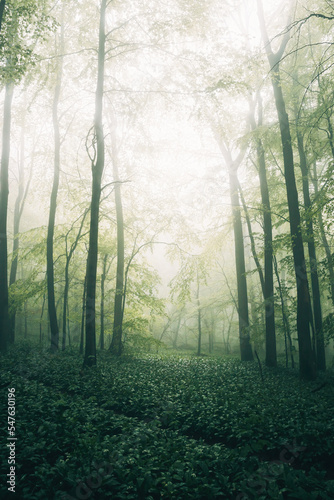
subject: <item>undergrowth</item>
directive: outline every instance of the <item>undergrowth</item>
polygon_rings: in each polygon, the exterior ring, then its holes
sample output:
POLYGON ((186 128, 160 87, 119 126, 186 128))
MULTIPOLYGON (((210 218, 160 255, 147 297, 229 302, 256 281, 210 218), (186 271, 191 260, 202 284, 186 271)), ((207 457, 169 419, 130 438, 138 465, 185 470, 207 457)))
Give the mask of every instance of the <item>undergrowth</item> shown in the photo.
MULTIPOLYGON (((2 394, 1 473, 3 479, 9 473, 7 439, 7 396, 9 387, 14 387, 16 396, 16 497, 24 499, 163 499, 290 499, 310 500, 334 498, 334 426, 333 376, 330 372, 318 382, 302 383, 294 371, 264 369, 264 383, 260 378, 257 363, 242 363, 234 359, 169 356, 152 356, 113 358, 104 353, 99 358, 97 368, 82 372, 82 359, 74 352, 54 354, 21 344, 1 359, 0 383, 2 394)), ((0 489, 0 498, 14 498, 3 480, 0 489)))

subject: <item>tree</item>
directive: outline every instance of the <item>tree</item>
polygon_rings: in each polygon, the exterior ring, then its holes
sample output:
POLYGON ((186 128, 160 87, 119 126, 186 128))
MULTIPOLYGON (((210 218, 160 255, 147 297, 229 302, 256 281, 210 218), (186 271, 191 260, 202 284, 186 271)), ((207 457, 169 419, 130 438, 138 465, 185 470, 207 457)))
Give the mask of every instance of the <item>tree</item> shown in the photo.
POLYGON ((297 122, 297 140, 300 162, 300 167, 302 175, 303 191, 304 203, 306 214, 306 237, 308 248, 310 268, 312 292, 315 333, 316 352, 317 366, 318 370, 325 371, 326 367, 324 340, 322 328, 322 316, 318 268, 316 249, 314 238, 313 221, 313 216, 311 208, 311 202, 309 186, 309 169, 306 154, 304 147, 304 142, 302 133, 297 122))
MULTIPOLYGON (((264 248, 264 274, 263 293, 265 304, 266 349, 266 366, 277 366, 275 324, 274 301, 273 266, 272 229, 272 224, 270 200, 269 193, 266 170, 265 154, 263 144, 260 137, 256 137, 255 140, 257 160, 259 175, 263 216, 264 248)), ((250 117, 250 123, 253 131, 262 126, 263 118, 261 94, 257 93, 257 103, 259 108, 258 121, 256 125, 254 110, 254 106, 251 104, 250 117)))
POLYGON ((69 269, 71 260, 77 246, 81 237, 82 237, 87 233, 82 234, 83 227, 88 211, 89 210, 85 210, 80 223, 79 229, 75 238, 70 247, 68 241, 70 233, 73 227, 77 220, 73 223, 71 227, 67 232, 65 236, 65 255, 66 261, 65 265, 64 282, 63 306, 62 325, 62 350, 65 350, 66 340, 67 323, 68 309, 68 297, 70 281, 69 276, 69 269))
POLYGON ((299 355, 300 373, 303 378, 310 379, 314 379, 316 375, 315 370, 314 355, 312 348, 309 325, 310 325, 310 299, 302 235, 301 230, 301 221, 298 200, 298 194, 296 184, 294 169, 294 163, 289 119, 286 109, 282 88, 279 65, 289 39, 289 34, 285 33, 278 51, 274 54, 269 40, 265 23, 263 8, 261 0, 257 0, 259 17, 261 32, 271 72, 271 80, 279 123, 283 155, 285 181, 288 203, 290 223, 290 229, 292 244, 297 291, 297 326, 299 350, 299 355))
POLYGON ((121 193, 121 186, 119 174, 117 144, 116 145, 115 129, 111 130, 112 146, 112 153, 113 173, 115 185, 114 191, 115 195, 116 218, 117 230, 117 259, 116 282, 114 309, 114 317, 112 341, 110 347, 111 353, 120 356, 122 351, 122 330, 123 318, 124 286, 124 226, 123 211, 121 193))
POLYGON ((237 279, 238 301, 239 329, 240 352, 242 361, 250 361, 254 359, 250 342, 249 323, 248 302, 244 247, 243 234, 241 216, 241 210, 238 191, 239 184, 237 176, 237 172, 246 151, 241 150, 238 156, 233 161, 232 154, 217 131, 215 134, 217 141, 226 163, 228 171, 233 222, 235 257, 235 262, 237 279))
POLYGON ((10 82, 6 84, 3 122, 2 145, 1 165, 0 188, 0 349, 3 353, 6 351, 9 332, 8 292, 7 269, 7 215, 9 187, 8 182, 8 171, 10 151, 11 112, 11 108, 14 89, 14 84, 10 82))
POLYGON ((58 111, 61 89, 63 65, 64 43, 64 3, 62 9, 62 18, 60 30, 60 35, 59 54, 57 54, 56 85, 55 83, 52 111, 53 126, 54 134, 54 172, 52 189, 50 199, 50 205, 48 225, 46 254, 47 268, 47 282, 48 310, 51 333, 51 351, 56 352, 59 347, 59 327, 57 319, 55 299, 54 274, 54 259, 53 254, 54 236, 54 232, 57 204, 57 197, 59 185, 60 169, 60 156, 61 144, 58 111))
MULTIPOLYGON (((25 117, 23 114, 23 122, 21 130, 21 141, 19 165, 18 180, 18 194, 15 203, 14 212, 13 245, 12 258, 10 270, 9 286, 11 287, 15 283, 17 273, 19 246, 19 236, 20 222, 26 198, 28 193, 32 175, 32 167, 30 170, 29 178, 26 186, 24 186, 24 176, 25 164, 24 160, 25 150, 25 117)), ((15 334, 15 328, 16 308, 13 306, 9 319, 10 324, 9 327, 9 341, 14 344, 15 334)))
POLYGON ((95 95, 95 108, 94 129, 92 142, 93 154, 91 157, 92 181, 92 189, 90 211, 90 224, 89 241, 86 276, 87 276, 86 291, 86 341, 85 348, 84 367, 96 366, 96 279, 97 275, 98 241, 99 211, 101 188, 101 184, 104 167, 105 158, 104 143, 103 120, 103 103, 104 81, 105 49, 106 34, 105 33, 105 24, 107 0, 101 0, 99 30, 98 63, 97 85, 95 95))
POLYGON ((0 183, 0 351, 5 351, 9 334, 8 289, 7 236, 7 220, 9 187, 8 180, 8 172, 10 155, 11 111, 15 83, 19 82, 33 62, 33 48, 36 41, 49 26, 49 19, 45 14, 45 0, 29 0, 19 7, 12 1, 1 1, 0 10, 1 31, 0 36, 0 77, 5 87, 5 93, 3 123, 0 183), (40 10, 38 16, 35 16, 34 8, 39 5, 40 10), (31 32, 29 39, 31 46, 26 40, 27 31, 31 32))

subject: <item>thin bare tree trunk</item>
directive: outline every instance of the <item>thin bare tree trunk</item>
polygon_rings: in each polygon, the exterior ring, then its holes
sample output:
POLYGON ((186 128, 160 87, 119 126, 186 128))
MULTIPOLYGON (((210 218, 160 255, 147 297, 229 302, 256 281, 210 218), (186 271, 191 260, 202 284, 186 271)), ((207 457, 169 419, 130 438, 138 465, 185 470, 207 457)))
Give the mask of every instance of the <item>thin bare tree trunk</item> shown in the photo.
MULTIPOLYGON (((60 168, 60 153, 61 145, 59 124, 58 109, 61 90, 64 43, 64 23, 62 18, 61 26, 60 41, 60 55, 58 59, 58 63, 56 80, 56 84, 54 92, 53 107, 52 113, 53 119, 54 141, 54 173, 52 190, 50 200, 50 206, 47 237, 47 280, 48 302, 48 309, 51 333, 51 351, 56 352, 59 347, 59 324, 57 318, 55 299, 54 272, 54 260, 53 256, 54 242, 54 233, 57 203, 57 197, 59 184, 60 168)), ((63 6, 62 17, 64 16, 64 8, 63 6)))
POLYGON ((95 97, 95 109, 94 132, 96 143, 96 158, 92 158, 92 187, 91 210, 88 257, 87 264, 86 317, 86 339, 84 363, 84 367, 88 367, 96 365, 96 285, 97 271, 98 249, 98 237, 99 215, 102 176, 104 168, 105 158, 105 151, 103 125, 103 104, 104 82, 105 46, 105 26, 106 8, 107 0, 101 0, 99 32, 98 65, 98 70, 97 85, 95 97))
POLYGON ((5 95, 3 121, 2 148, 0 182, 0 351, 5 352, 7 348, 7 344, 9 333, 8 289, 8 274, 7 251, 7 222, 8 200, 9 189, 8 176, 10 149, 11 117, 11 111, 14 88, 14 83, 7 83, 5 91, 5 95))

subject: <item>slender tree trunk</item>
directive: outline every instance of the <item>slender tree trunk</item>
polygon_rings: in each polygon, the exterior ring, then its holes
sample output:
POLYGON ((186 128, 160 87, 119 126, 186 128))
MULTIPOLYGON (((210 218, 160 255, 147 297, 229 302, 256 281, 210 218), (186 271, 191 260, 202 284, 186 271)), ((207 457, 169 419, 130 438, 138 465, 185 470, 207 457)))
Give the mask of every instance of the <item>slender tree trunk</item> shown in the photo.
MULTIPOLYGON (((263 212, 264 246, 264 277, 263 292, 265 303, 265 317, 266 339, 266 365, 273 367, 277 366, 276 338, 275 325, 274 293, 273 270, 272 224, 270 199, 267 179, 265 157, 262 141, 259 137, 256 141, 257 160, 259 169, 259 174, 261 197, 263 212)), ((262 103, 261 96, 258 94, 259 114, 259 121, 258 126, 262 126, 262 103)), ((253 111, 250 115, 251 127, 253 131, 257 128, 253 111)))
MULTIPOLYGON (((64 284, 63 305, 62 328, 62 350, 65 350, 66 342, 66 333, 69 332, 68 323, 68 306, 69 280, 69 268, 71 259, 80 239, 85 219, 88 212, 88 208, 83 215, 79 230, 76 237, 74 241, 71 245, 68 252, 68 236, 71 230, 68 231, 65 237, 65 250, 66 260, 64 278, 64 284)), ((76 223, 73 223, 72 227, 73 229, 73 225, 76 223)))
POLYGON ((84 350, 84 342, 85 322, 86 300, 86 290, 87 276, 85 276, 84 284, 83 289, 82 308, 81 320, 80 335, 80 345, 79 350, 80 354, 83 354, 84 350))
POLYGON ((104 311, 105 289, 105 283, 107 268, 107 264, 108 254, 105 254, 103 260, 103 268, 101 276, 101 305, 100 310, 101 308, 100 319, 100 349, 103 350, 105 341, 104 336, 104 311))
POLYGON ((310 265, 313 306, 315 333, 315 338, 317 361, 317 368, 321 371, 325 371, 326 367, 325 350, 323 333, 322 328, 322 317, 320 291, 315 243, 314 236, 313 223, 311 209, 311 202, 309 190, 309 171, 304 146, 303 138, 301 132, 297 129, 297 139, 300 162, 300 167, 302 176, 304 203, 306 214, 306 220, 307 240, 310 265))
POLYGON ((223 139, 220 135, 219 131, 212 127, 215 136, 228 168, 229 178, 230 196, 232 211, 234 238, 235 257, 237 281, 238 302, 236 306, 239 318, 239 334, 241 361, 253 361, 253 354, 250 342, 248 302, 247 285, 245 263, 244 243, 241 216, 241 210, 238 191, 239 183, 237 176, 237 170, 244 156, 244 150, 240 151, 238 157, 233 161, 231 153, 226 146, 223 139))
POLYGON ((27 322, 28 318, 27 301, 25 301, 24 306, 24 339, 27 339, 28 333, 28 326, 27 322))
POLYGON ((95 97, 95 113, 94 126, 96 145, 96 159, 94 158, 92 162, 92 187, 91 210, 89 244, 86 273, 87 277, 86 314, 86 342, 85 349, 84 366, 87 367, 96 365, 96 280, 97 276, 98 242, 99 208, 100 203, 101 185, 105 159, 103 123, 103 104, 104 82, 105 46, 105 28, 106 6, 107 0, 101 0, 99 32, 98 65, 98 70, 97 85, 95 97))
POLYGON ((110 349, 111 353, 120 356, 122 351, 122 334, 123 314, 124 288, 124 226, 120 179, 119 174, 116 142, 116 138, 112 137, 113 143, 113 170, 115 185, 115 199, 117 228, 117 263, 116 286, 114 306, 114 318, 112 342, 111 341, 110 349))
POLYGON ((273 254, 273 259, 275 272, 279 290, 281 305, 282 315, 283 321, 284 335, 287 336, 289 343, 289 347, 291 359, 291 365, 293 369, 294 367, 293 349, 292 345, 291 332, 289 321, 289 319, 286 312, 284 296, 283 289, 282 287, 277 264, 276 256, 274 255, 273 254))
POLYGON ((254 261, 257 269, 260 281, 263 296, 265 296, 265 284, 263 272, 257 253, 256 248, 255 242, 252 230, 250 218, 247 206, 244 197, 242 188, 238 180, 238 189, 245 216, 248 233, 250 240, 251 251, 253 256, 254 261))
MULTIPOLYGON (((25 121, 23 117, 23 123, 21 131, 21 144, 20 151, 19 170, 18 193, 15 203, 14 212, 14 217, 13 246, 11 266, 10 271, 9 286, 12 286, 16 280, 18 262, 19 242, 19 230, 21 217, 25 201, 29 188, 32 170, 31 171, 25 191, 24 190, 24 173, 25 167, 24 163, 25 145, 25 121)), ((9 321, 10 325, 9 332, 9 342, 14 344, 15 336, 15 326, 16 310, 13 306, 10 314, 9 321)))
POLYGON ((43 334, 42 323, 44 311, 46 296, 44 293, 42 307, 41 312, 39 325, 40 333, 40 345, 42 345, 43 334))
MULTIPOLYGON (((51 351, 56 352, 59 347, 59 329, 56 310, 55 297, 54 274, 54 261, 53 256, 54 234, 55 223, 57 204, 57 197, 59 184, 60 168, 60 151, 61 145, 59 123, 58 110, 61 88, 62 74, 64 43, 64 23, 62 18, 61 26, 60 41, 60 55, 58 59, 58 64, 55 89, 54 94, 52 115, 53 119, 54 141, 54 173, 52 190, 50 200, 50 206, 48 226, 47 237, 47 280, 48 302, 48 309, 51 333, 51 351)), ((65 14, 63 10, 62 17, 65 14)))
POLYGON ((63 303, 62 324, 62 349, 64 352, 66 345, 67 315, 68 296, 69 288, 69 267, 70 259, 66 258, 65 271, 65 282, 64 286, 63 303))
POLYGON ((201 309, 199 292, 200 286, 199 288, 199 283, 198 281, 197 289, 197 293, 196 297, 197 301, 197 313, 198 333, 198 338, 197 355, 200 356, 201 354, 201 350, 202 332, 202 328, 201 313, 201 309))
MULTIPOLYGON (((320 233, 321 238, 326 255, 327 261, 327 266, 329 274, 331 299, 334 307, 334 263, 332 254, 331 250, 326 234, 323 221, 322 213, 319 209, 318 214, 318 222, 320 233)), ((319 193, 316 165, 314 161, 313 168, 313 183, 316 197, 319 193)))
POLYGON ((174 336, 172 345, 173 347, 173 349, 177 349, 177 344, 180 327, 181 321, 181 315, 180 315, 177 322, 176 330, 174 336))
POLYGON ((241 357, 241 361, 249 361, 254 359, 250 342, 249 327, 248 300, 246 274, 242 225, 238 191, 238 183, 236 171, 230 167, 229 170, 230 195, 233 218, 233 224, 235 244, 235 256, 237 280, 238 302, 239 326, 239 333, 241 357))
POLYGON ((303 244, 301 229, 301 224, 297 190, 295 178, 293 153, 289 119, 286 110, 282 89, 279 66, 280 61, 285 49, 288 40, 285 36, 278 52, 274 54, 271 49, 271 45, 266 31, 262 3, 258 0, 259 17, 261 30, 271 71, 271 77, 280 130, 283 155, 285 181, 287 194, 290 223, 290 231, 292 243, 297 291, 297 326, 299 350, 299 366, 301 378, 310 379, 316 378, 316 369, 312 347, 310 333, 310 299, 303 244))
POLYGON ((3 120, 2 149, 1 162, 0 185, 0 352, 6 352, 9 333, 8 289, 8 275, 7 252, 7 222, 8 200, 9 189, 8 176, 10 149, 11 117, 11 110, 14 87, 14 83, 7 83, 5 91, 4 109, 3 120))

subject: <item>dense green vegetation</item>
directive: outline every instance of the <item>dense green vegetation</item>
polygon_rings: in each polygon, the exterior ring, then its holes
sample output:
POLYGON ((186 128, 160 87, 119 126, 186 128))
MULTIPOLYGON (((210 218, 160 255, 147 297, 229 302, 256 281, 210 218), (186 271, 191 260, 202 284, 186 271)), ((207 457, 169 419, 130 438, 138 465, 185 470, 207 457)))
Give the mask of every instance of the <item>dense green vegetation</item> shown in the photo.
MULTIPOLYGON (((47 351, 21 343, 4 356, 0 382, 3 393, 10 387, 16 388, 17 481, 16 486, 17 498, 32 499, 71 498, 156 499, 160 498, 235 499, 329 499, 334 497, 334 421, 333 374, 331 370, 316 382, 302 382, 293 370, 263 368, 263 382, 256 362, 244 364, 234 358, 161 355, 124 356, 116 359, 105 353, 100 354, 98 367, 87 372, 81 370, 82 360, 74 351, 53 355, 47 351)), ((7 458, 2 452, 1 473, 8 474, 7 458)), ((0 498, 10 497, 6 485, 1 483, 0 498)), ((6 415, 5 398, 1 398, 1 415, 6 415)), ((6 434, 1 434, 1 449, 6 449, 6 434)))

